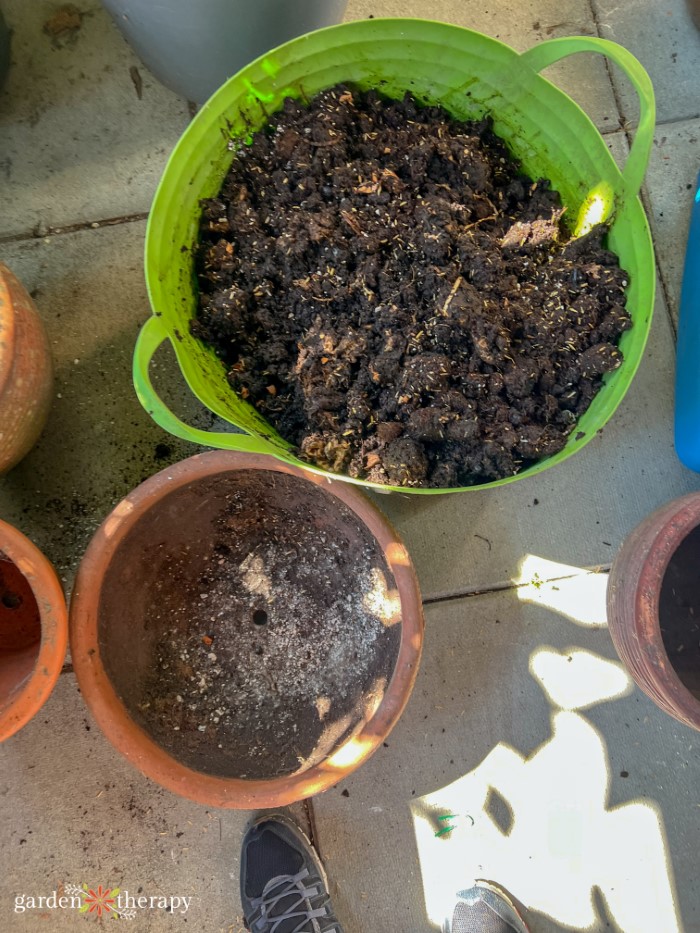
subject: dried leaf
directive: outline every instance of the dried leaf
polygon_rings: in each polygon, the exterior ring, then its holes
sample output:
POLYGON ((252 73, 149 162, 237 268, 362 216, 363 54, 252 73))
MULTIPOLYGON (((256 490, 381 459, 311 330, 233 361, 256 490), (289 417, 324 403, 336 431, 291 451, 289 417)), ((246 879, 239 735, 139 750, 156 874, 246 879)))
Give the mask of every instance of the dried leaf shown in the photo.
POLYGON ((341 211, 340 214, 343 219, 353 231, 358 235, 362 235, 362 229, 356 217, 347 211, 341 211))
POLYGON ((376 193, 381 189, 381 184, 376 174, 377 173, 372 173, 372 181, 363 182, 354 188, 353 187, 353 192, 359 194, 371 194, 376 193))
POLYGON ((143 83, 141 75, 137 66, 133 65, 129 68, 129 73, 138 98, 140 101, 142 98, 143 83))
POLYGON ((72 4, 65 4, 56 11, 43 25, 43 32, 52 38, 53 43, 57 48, 68 42, 74 41, 81 27, 82 19, 85 14, 72 4))

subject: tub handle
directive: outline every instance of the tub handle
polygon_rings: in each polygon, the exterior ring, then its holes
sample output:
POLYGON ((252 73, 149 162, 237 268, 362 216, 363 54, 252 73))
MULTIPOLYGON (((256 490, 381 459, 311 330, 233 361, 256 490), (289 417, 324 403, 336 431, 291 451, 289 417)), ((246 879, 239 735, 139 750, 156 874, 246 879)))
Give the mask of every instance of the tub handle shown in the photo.
POLYGON ((143 407, 159 425, 169 433, 187 441, 210 447, 253 453, 271 453, 264 440, 245 433, 211 432, 189 426, 175 415, 165 404, 156 392, 150 377, 150 365, 153 355, 165 339, 170 339, 161 317, 153 315, 145 323, 139 333, 136 343, 133 361, 133 380, 137 396, 143 407))
POLYGON ((576 36, 551 39, 534 46, 520 56, 536 73, 573 53, 588 51, 603 54, 621 68, 633 86, 639 98, 640 114, 637 128, 626 164, 622 172, 623 181, 628 191, 634 195, 639 194, 646 170, 653 141, 655 125, 655 100, 652 82, 643 66, 627 49, 615 42, 601 38, 576 36))

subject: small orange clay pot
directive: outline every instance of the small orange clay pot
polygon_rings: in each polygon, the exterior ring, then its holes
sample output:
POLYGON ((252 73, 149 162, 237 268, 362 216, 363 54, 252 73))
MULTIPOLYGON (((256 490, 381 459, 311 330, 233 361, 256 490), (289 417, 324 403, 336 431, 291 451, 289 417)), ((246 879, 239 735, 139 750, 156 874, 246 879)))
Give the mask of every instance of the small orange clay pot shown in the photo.
POLYGON ((53 383, 53 369, 48 340, 41 320, 32 299, 21 283, 7 267, 0 263, 0 474, 7 472, 25 456, 37 441, 46 421, 51 403, 53 383))
MULTIPOLYGON (((351 773, 381 745, 407 704, 417 673, 423 638, 423 613, 416 576, 406 549, 379 510, 353 486, 321 477, 268 456, 212 451, 188 459, 151 477, 122 501, 105 520, 88 547, 77 576, 70 609, 70 633, 73 664, 83 696, 102 730, 115 747, 147 776, 172 791, 209 806, 246 809, 279 807, 318 794, 351 773), (323 560, 336 553, 336 588, 307 561, 303 570, 326 606, 341 587, 359 602, 373 598, 374 589, 361 589, 354 566, 382 567, 381 605, 388 608, 371 648, 387 664, 383 678, 365 682, 350 661, 351 679, 360 699, 353 707, 351 724, 342 709, 342 693, 333 696, 329 712, 320 709, 312 724, 321 737, 313 736, 305 752, 295 718, 293 744, 299 763, 252 775, 240 763, 250 748, 280 749, 264 737, 240 742, 234 731, 209 737, 209 726, 177 725, 159 734, 147 706, 161 710, 168 701, 160 680, 155 693, 144 693, 144 687, 163 666, 162 644, 174 645, 171 624, 178 619, 190 638, 199 599, 205 600, 208 616, 215 590, 211 574, 221 573, 230 592, 240 593, 230 569, 218 571, 222 520, 238 555, 258 555, 261 538, 255 536, 262 520, 274 529, 275 541, 285 540, 286 528, 306 554, 318 552, 314 542, 330 542, 320 546, 323 560)), ((289 710, 286 687, 277 688, 277 673, 290 657, 314 679, 319 668, 309 669, 302 650, 272 655, 273 622, 295 605, 292 622, 307 646, 344 644, 357 629, 341 627, 332 638, 322 639, 315 607, 309 632, 305 610, 290 601, 290 588, 281 586, 268 606, 271 617, 256 653, 272 664, 273 700, 257 699, 254 713, 277 725, 289 710)), ((242 641, 268 613, 234 608, 233 596, 223 596, 224 617, 236 619, 228 633, 211 617, 214 648, 230 657, 251 657, 244 670, 263 684, 254 656, 241 648, 242 641)), ((266 567, 274 578, 277 568, 296 574, 295 550, 285 545, 266 567)), ((171 670, 180 668, 177 684, 197 680, 202 669, 185 665, 179 646, 171 670)), ((225 682, 241 684, 237 677, 225 671, 225 682)), ((208 646, 213 641, 207 634, 201 640, 208 646)), ((234 698, 227 710, 239 709, 234 698)))
POLYGON ((612 565, 607 592, 607 606, 609 630, 618 654, 640 689, 664 711, 690 727, 700 730, 700 614, 693 605, 700 597, 700 546, 688 552, 687 547, 696 542, 700 521, 700 491, 669 502, 644 519, 626 538, 612 565), (667 640, 675 633, 673 643, 667 640))
POLYGON ((66 604, 62 589, 53 568, 40 551, 18 530, 0 520, 0 742, 9 738, 33 717, 47 700, 61 671, 66 652, 68 632, 66 604))

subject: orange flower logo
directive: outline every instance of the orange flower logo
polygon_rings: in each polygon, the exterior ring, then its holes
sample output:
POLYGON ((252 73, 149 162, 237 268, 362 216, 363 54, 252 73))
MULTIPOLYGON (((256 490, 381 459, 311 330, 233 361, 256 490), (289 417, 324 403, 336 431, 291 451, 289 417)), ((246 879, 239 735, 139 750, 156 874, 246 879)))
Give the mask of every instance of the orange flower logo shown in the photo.
POLYGON ((83 893, 84 903, 80 909, 82 913, 86 912, 100 918, 104 915, 110 917, 118 917, 119 913, 116 904, 116 898, 119 893, 120 888, 104 888, 101 884, 96 889, 88 888, 83 893))

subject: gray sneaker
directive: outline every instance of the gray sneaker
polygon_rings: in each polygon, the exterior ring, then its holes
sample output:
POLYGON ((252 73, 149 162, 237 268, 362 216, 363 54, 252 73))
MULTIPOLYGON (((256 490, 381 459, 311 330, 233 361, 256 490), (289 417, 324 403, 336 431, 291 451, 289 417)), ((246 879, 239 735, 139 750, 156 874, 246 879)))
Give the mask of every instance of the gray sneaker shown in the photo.
POLYGON ((506 892, 485 881, 477 881, 472 888, 457 893, 457 902, 453 905, 449 918, 443 922, 443 933, 529 933, 528 928, 518 910, 506 892))
POLYGON ((327 879, 321 862, 306 836, 288 819, 281 815, 267 815, 257 820, 246 832, 242 845, 240 877, 242 903, 246 926, 253 933, 342 933, 342 929, 333 912, 329 900, 327 879))

